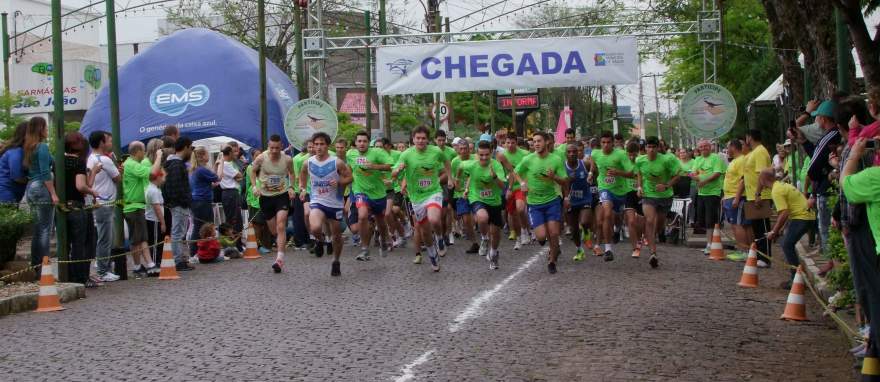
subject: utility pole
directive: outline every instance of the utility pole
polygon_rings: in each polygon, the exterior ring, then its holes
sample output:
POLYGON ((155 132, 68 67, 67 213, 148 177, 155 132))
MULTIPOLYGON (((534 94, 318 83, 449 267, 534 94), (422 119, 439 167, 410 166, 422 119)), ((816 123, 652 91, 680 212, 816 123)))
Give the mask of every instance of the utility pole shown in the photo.
POLYGON ((612 126, 613 132, 616 136, 619 132, 617 105, 616 85, 611 85, 612 97, 612 126))
POLYGON ((644 117, 644 95, 643 82, 640 74, 639 81, 639 108, 640 138, 644 140, 646 137, 646 125, 644 117))
POLYGON ((604 109, 604 99, 603 101, 604 93, 604 86, 600 86, 599 89, 599 103, 598 120, 599 130, 600 134, 604 129, 603 127, 604 109))
MULTIPOLYGON (((53 79, 53 100, 54 108, 52 119, 55 131, 56 152, 54 154, 56 191, 59 201, 59 205, 66 203, 66 179, 64 165, 64 102, 63 67, 61 19, 61 0, 51 0, 51 14, 52 18, 51 27, 52 35, 53 79)), ((65 261, 69 259, 68 252, 68 246, 66 213, 61 209, 57 209, 55 214, 56 226, 57 256, 59 260, 65 261)), ((59 280, 68 281, 67 267, 58 266, 59 280)))
MULTIPOLYGON (((7 18, 8 14, 4 12, 0 14, 0 21, 2 21, 2 40, 3 38, 2 46, 2 50, 4 66, 4 88, 8 94, 10 90, 10 78, 9 63, 10 53, 9 40, 7 18)), ((11 111, 7 110, 7 115, 11 111)))
MULTIPOLYGON (((115 20, 115 4, 114 0, 105 0, 106 14, 108 57, 108 92, 110 99, 110 118, 114 155, 117 160, 122 159, 120 123, 120 114, 118 90, 118 72, 116 39, 115 20)), ((115 208, 113 248, 122 248, 124 244, 124 231, 122 206, 118 205, 115 208)), ((123 192, 121 182, 117 184, 117 194, 122 196, 123 192)))
POLYGON ((259 66, 260 116, 261 142, 262 147, 266 149, 268 142, 268 125, 267 96, 266 92, 267 86, 266 74, 265 39, 265 0, 258 0, 257 4, 258 10, 258 24, 257 28, 258 36, 258 54, 259 66))
MULTIPOLYGON (((381 123, 381 127, 386 138, 390 140, 392 133, 391 123, 390 100, 389 96, 382 96, 379 100, 382 114, 381 123)), ((380 35, 387 35, 387 25, 386 4, 386 0, 379 0, 379 31, 380 35)), ((382 39, 381 44, 385 43, 384 39, 382 39)))
POLYGON ((656 109, 657 129, 657 138, 662 139, 661 127, 660 116, 659 101, 657 85, 657 75, 653 75, 654 89, 654 93, 656 109))
MULTIPOLYGON (((367 46, 365 50, 366 69, 365 70, 365 118, 366 116, 365 126, 368 133, 371 133, 372 127, 372 115, 371 104, 372 88, 371 73, 372 69, 371 56, 371 47, 367 46)), ((371 27, 370 12, 365 10, 364 14, 364 18, 366 31, 366 35, 371 35, 371 27)))
POLYGON ((298 99, 307 98, 308 94, 307 84, 304 66, 303 51, 303 32, 302 9, 300 5, 294 4, 293 14, 294 18, 295 46, 295 59, 296 83, 299 94, 298 99))

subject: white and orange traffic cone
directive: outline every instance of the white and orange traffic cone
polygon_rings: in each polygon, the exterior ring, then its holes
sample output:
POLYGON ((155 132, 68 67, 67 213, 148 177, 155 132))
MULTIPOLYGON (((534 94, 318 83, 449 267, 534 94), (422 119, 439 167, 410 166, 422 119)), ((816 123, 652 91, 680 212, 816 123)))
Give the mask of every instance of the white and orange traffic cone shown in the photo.
POLYGON ((750 288, 754 288, 758 286, 757 256, 756 251, 757 251, 756 244, 753 243, 749 251, 743 271, 741 279, 738 285, 741 287, 750 288))
POLYGON ((802 272, 802 266, 799 266, 796 272, 783 314, 780 318, 786 320, 803 321, 807 320, 805 312, 804 290, 805 288, 802 272))
POLYGON ((709 258, 712 260, 716 260, 718 261, 725 260, 724 250, 721 238, 721 232, 720 225, 716 224, 713 232, 712 239, 710 246, 710 254, 709 258))
POLYGON ((48 256, 44 256, 42 261, 40 282, 39 283, 39 291, 37 312, 48 312, 64 310, 60 303, 60 299, 55 282, 55 278, 51 268, 48 256))
POLYGON ((254 230, 252 225, 249 225, 247 229, 247 239, 245 249, 243 256, 244 259, 258 259, 261 257, 259 252, 254 230))
POLYGON ((158 278, 161 280, 175 280, 180 278, 176 270, 176 266, 171 249, 171 241, 170 236, 166 236, 160 266, 160 273, 158 278))

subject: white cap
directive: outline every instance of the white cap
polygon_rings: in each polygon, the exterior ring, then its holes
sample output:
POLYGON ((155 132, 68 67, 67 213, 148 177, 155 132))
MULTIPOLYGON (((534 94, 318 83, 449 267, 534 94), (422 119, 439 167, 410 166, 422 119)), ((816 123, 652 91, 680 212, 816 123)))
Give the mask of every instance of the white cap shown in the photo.
POLYGON ((452 144, 453 145, 459 145, 463 143, 464 141, 461 137, 457 137, 453 139, 452 144))

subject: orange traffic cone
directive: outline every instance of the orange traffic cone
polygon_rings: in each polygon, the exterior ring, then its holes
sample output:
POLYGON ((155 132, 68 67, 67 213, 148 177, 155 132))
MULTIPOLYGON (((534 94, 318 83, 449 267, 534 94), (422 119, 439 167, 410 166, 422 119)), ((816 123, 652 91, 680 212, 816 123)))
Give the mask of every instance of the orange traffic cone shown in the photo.
POLYGON ((709 258, 713 260, 724 260, 725 258, 723 246, 721 239, 721 231, 720 226, 716 223, 713 233, 712 237, 712 241, 710 245, 710 254, 709 258))
POLYGON ((169 236, 166 236, 164 245, 163 250, 162 259, 160 265, 160 271, 159 280, 175 280, 180 278, 176 270, 176 266, 171 249, 171 240, 169 236))
POLYGON ((254 230, 252 225, 249 225, 247 229, 247 238, 245 250, 243 257, 245 259, 258 259, 261 257, 257 247, 258 247, 255 236, 254 230))
POLYGON ((50 265, 48 256, 44 256, 43 259, 41 269, 41 276, 39 284, 39 291, 37 312, 47 312, 65 310, 60 304, 60 300, 55 282, 55 278, 50 265))
POLYGON ((802 267, 798 267, 793 281, 791 290, 787 300, 784 312, 780 318, 787 320, 804 321, 808 319, 805 314, 804 291, 805 287, 802 272, 802 267))
POLYGON ((754 288, 758 286, 757 257, 756 253, 757 249, 755 244, 753 244, 749 251, 740 282, 737 284, 741 287, 754 288))

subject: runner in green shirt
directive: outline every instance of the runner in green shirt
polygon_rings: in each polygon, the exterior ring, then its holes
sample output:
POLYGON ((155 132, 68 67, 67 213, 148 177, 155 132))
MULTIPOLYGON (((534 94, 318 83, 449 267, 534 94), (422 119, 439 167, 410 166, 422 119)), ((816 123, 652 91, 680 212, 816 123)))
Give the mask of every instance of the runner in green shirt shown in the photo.
POLYGON ((542 132, 533 133, 535 152, 525 157, 515 169, 515 176, 526 196, 530 223, 539 243, 543 245, 549 238, 550 248, 548 255, 548 271, 551 275, 556 273, 556 261, 560 253, 559 239, 562 217, 562 200, 563 192, 568 193, 567 174, 563 161, 557 156, 549 153, 547 143, 550 139, 549 134, 542 132))
POLYGON ((704 250, 704 254, 709 254, 713 229, 720 221, 721 195, 725 165, 719 156, 713 152, 711 143, 707 140, 702 140, 697 144, 701 154, 692 161, 692 168, 691 177, 696 183, 697 190, 696 209, 696 221, 706 229, 707 246, 704 250))
POLYGON ((361 237, 361 251, 355 260, 364 261, 370 260, 369 246, 372 240, 373 229, 370 225, 370 216, 374 216, 381 236, 380 253, 384 255, 388 250, 387 246, 390 242, 388 229, 384 217, 387 206, 387 200, 384 180, 385 172, 391 169, 392 161, 390 157, 383 148, 369 147, 369 132, 362 130, 357 133, 355 139, 355 149, 347 151, 346 163, 351 167, 353 175, 352 193, 357 211, 358 231, 361 237))
POLYGON ((646 155, 639 157, 636 162, 638 195, 642 198, 645 221, 645 234, 651 254, 649 263, 652 268, 656 268, 659 264, 656 254, 656 241, 658 230, 665 227, 665 217, 672 205, 673 187, 679 178, 680 168, 679 162, 675 157, 658 153, 659 140, 655 137, 648 137, 646 141, 646 155))
POLYGON ((615 214, 623 212, 626 200, 626 195, 631 187, 626 180, 635 177, 632 163, 624 150, 615 148, 612 132, 607 131, 602 133, 600 140, 601 150, 593 150, 591 154, 593 161, 591 172, 596 175, 598 185, 600 206, 597 223, 597 229, 601 234, 598 241, 604 245, 604 253, 605 261, 613 261, 612 242, 613 227, 615 220, 615 214))
POLYGON ((567 149, 568 145, 575 143, 576 137, 576 133, 573 128, 569 128, 565 130, 565 142, 557 145, 553 153, 558 156, 561 160, 566 161, 567 153, 567 149))
POLYGON ((462 178, 465 182, 464 187, 467 191, 467 199, 476 217, 476 221, 481 235, 481 239, 478 248, 480 255, 485 256, 489 262, 489 269, 498 269, 500 232, 503 225, 502 212, 502 194, 505 183, 505 176, 503 167, 498 161, 491 158, 492 151, 491 144, 485 140, 478 143, 477 155, 479 159, 466 161, 462 166, 462 178))
MULTIPOLYGON (((465 252, 469 254, 477 254, 480 250, 480 246, 477 241, 469 197, 464 191, 467 178, 463 172, 465 166, 475 161, 471 154, 469 145, 466 143, 457 145, 457 150, 459 155, 452 159, 450 166, 453 175, 452 178, 454 187, 452 196, 455 209, 455 214, 461 221, 465 237, 472 242, 471 247, 465 252)), ((481 255, 485 256, 485 252, 481 255)))
MULTIPOLYGON (((452 190, 445 186, 446 181, 441 186, 443 190, 443 201, 442 212, 443 216, 442 223, 442 234, 440 238, 444 244, 450 244, 454 243, 454 237, 451 233, 451 229, 455 218, 455 206, 450 203, 453 201, 452 190)), ((451 162, 458 154, 456 150, 447 144, 447 134, 443 129, 436 132, 435 142, 438 148, 441 150, 444 160, 451 162)))
POLYGON ((437 146, 428 146, 430 134, 426 127, 420 126, 413 131, 413 138, 414 146, 402 153, 392 173, 392 178, 397 178, 403 171, 406 184, 405 190, 408 194, 413 206, 413 212, 420 231, 421 242, 428 248, 428 254, 434 272, 439 272, 440 268, 438 255, 446 251, 445 247, 435 235, 442 235, 442 207, 443 197, 440 183, 441 173, 446 177, 450 172, 450 164, 445 156, 437 146))
POLYGON ((518 137, 512 133, 507 135, 504 143, 506 147, 504 151, 496 155, 496 159, 501 163, 508 177, 508 191, 505 207, 510 227, 510 235, 509 239, 515 240, 513 250, 519 250, 521 245, 525 245, 531 242, 531 234, 528 225, 528 219, 526 213, 526 199, 524 194, 515 178, 514 170, 519 163, 530 153, 526 150, 519 148, 518 143, 518 137))

